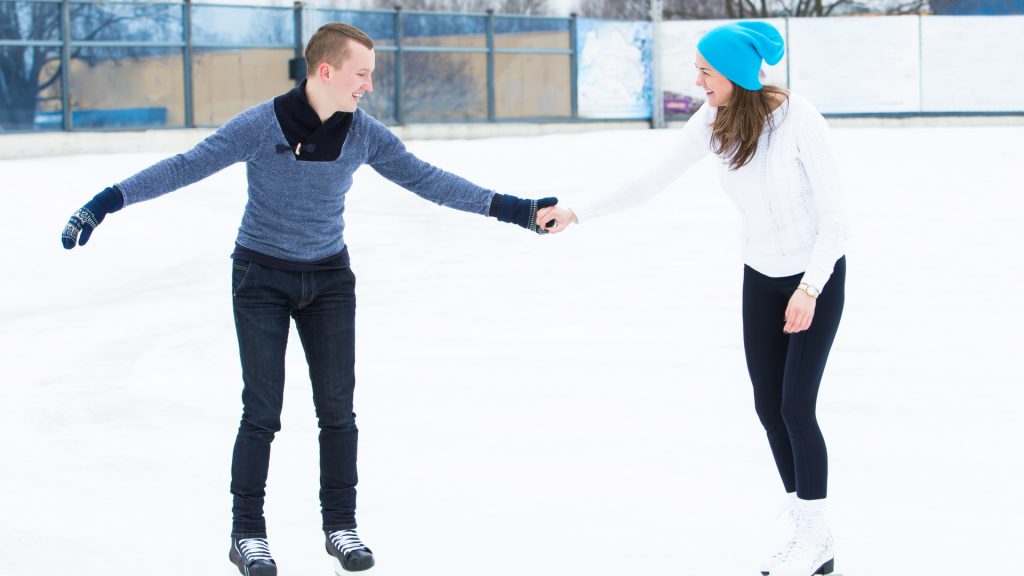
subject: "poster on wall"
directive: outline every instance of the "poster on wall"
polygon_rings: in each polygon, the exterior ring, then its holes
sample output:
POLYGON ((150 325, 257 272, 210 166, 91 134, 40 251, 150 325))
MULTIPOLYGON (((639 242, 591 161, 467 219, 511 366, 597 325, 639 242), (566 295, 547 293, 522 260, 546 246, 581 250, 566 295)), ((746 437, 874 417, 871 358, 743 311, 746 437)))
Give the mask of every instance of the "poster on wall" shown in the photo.
MULTIPOLYGON (((688 117, 705 102, 704 90, 696 85, 695 55, 698 41, 711 29, 730 22, 726 20, 682 20, 661 22, 658 29, 658 41, 655 48, 658 52, 661 69, 661 79, 666 117, 688 117)), ((789 50, 788 46, 781 62, 773 66, 763 65, 762 84, 787 88, 787 62, 789 50)), ((785 38, 786 34, 786 19, 766 19, 761 21, 773 25, 785 38)))
POLYGON ((623 119, 649 119, 652 115, 652 25, 648 22, 604 21, 588 19, 577 19, 577 70, 578 114, 584 118, 623 119))
POLYGON ((789 20, 791 88, 807 98, 823 113, 883 113, 918 112, 920 108, 920 79, 919 20, 917 16, 896 16, 881 18, 798 18, 789 20))
POLYGON ((1024 80, 1019 72, 1024 64, 1024 16, 932 16, 921 20, 922 72, 922 111, 928 112, 1024 112, 1024 80), (992 81, 996 81, 999 88, 993 89, 992 81))

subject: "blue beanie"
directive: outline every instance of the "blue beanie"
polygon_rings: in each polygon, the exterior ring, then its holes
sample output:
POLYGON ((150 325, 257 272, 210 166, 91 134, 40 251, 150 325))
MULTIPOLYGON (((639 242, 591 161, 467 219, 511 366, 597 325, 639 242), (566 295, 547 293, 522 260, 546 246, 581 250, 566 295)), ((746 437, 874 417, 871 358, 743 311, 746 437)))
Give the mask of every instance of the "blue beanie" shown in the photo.
POLYGON ((770 65, 775 65, 780 61, 784 53, 784 40, 776 28, 767 23, 752 21, 726 24, 713 29, 703 36, 696 47, 711 66, 731 81, 748 90, 758 90, 762 88, 759 76, 762 59, 770 65))

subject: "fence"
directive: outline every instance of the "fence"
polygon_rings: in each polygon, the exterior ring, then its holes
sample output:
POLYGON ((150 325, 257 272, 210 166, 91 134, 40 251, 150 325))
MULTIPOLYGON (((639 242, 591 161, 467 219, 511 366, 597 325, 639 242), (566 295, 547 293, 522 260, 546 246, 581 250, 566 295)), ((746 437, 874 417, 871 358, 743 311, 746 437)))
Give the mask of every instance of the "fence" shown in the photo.
POLYGON ((0 0, 0 85, 3 106, 0 116, 0 131, 112 129, 219 125, 242 109, 286 91, 297 80, 289 62, 300 55, 310 32, 328 21, 346 21, 364 30, 374 39, 377 62, 374 93, 363 101, 364 109, 387 123, 534 120, 570 120, 576 117, 573 19, 505 15, 311 9, 297 2, 292 8, 183 3, 83 2, 72 0, 0 0))
MULTIPOLYGON (((374 93, 362 101, 363 108, 386 123, 551 121, 651 119, 658 107, 669 117, 685 117, 703 102, 702 93, 693 87, 692 59, 698 37, 721 21, 634 22, 504 15, 313 9, 298 3, 291 7, 196 4, 189 2, 89 2, 73 0, 0 0, 0 131, 23 131, 201 126, 218 126, 238 111, 289 90, 297 80, 292 65, 312 31, 328 21, 346 21, 364 30, 374 39, 377 55, 374 93)), ((768 19, 786 36, 787 54, 779 65, 766 68, 768 82, 803 92, 826 114, 1024 114, 1024 81, 1009 73, 1024 63, 1024 16, 905 16, 887 17, 768 19)))

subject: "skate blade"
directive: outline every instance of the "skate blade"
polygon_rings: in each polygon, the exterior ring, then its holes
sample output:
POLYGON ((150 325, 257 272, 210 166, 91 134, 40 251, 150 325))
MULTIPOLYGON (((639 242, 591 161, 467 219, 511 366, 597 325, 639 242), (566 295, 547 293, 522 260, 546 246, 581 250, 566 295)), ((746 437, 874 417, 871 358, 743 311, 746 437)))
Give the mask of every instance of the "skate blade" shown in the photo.
POLYGON ((339 559, 332 555, 330 555, 331 562, 334 569, 335 576, 345 576, 345 572, 343 569, 339 559))

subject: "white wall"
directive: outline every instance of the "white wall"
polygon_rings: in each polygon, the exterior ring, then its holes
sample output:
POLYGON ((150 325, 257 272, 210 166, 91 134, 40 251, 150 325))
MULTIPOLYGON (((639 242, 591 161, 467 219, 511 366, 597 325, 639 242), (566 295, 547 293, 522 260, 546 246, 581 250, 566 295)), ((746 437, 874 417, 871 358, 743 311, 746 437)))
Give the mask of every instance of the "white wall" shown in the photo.
MULTIPOLYGON (((768 19, 787 39, 787 56, 776 66, 766 68, 768 83, 790 88, 809 98, 825 114, 1024 112, 1024 16, 879 16, 867 17, 768 19)), ((704 98, 701 90, 695 87, 692 62, 697 42, 706 31, 725 21, 674 21, 660 23, 658 49, 664 90, 704 98)))

